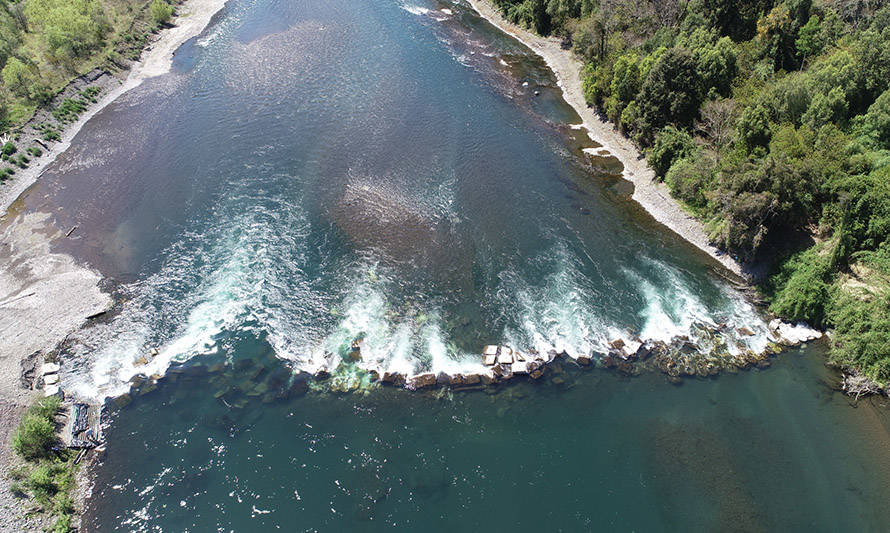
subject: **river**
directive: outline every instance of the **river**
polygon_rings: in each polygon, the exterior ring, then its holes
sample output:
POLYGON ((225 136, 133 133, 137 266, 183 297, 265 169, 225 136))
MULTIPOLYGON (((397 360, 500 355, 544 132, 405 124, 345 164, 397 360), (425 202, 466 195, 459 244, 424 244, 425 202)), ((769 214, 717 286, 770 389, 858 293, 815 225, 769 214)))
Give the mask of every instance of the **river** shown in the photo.
POLYGON ((765 349, 768 329, 760 312, 729 284, 713 261, 660 226, 631 201, 617 161, 584 153, 592 146, 542 61, 462 5, 411 0, 301 1, 231 0, 205 32, 179 49, 171 72, 128 92, 92 119, 28 196, 28 209, 51 212, 58 227, 77 226, 77 237, 55 245, 103 273, 118 302, 110 317, 76 332, 66 343, 63 382, 69 393, 95 401, 125 393, 134 374, 163 375, 171 365, 225 362, 225 368, 168 381, 111 417, 108 451, 87 517, 92 530, 368 530, 386 527, 452 529, 484 527, 574 531, 588 529, 877 529, 888 520, 882 499, 888 481, 887 418, 870 404, 855 409, 831 388, 821 343, 780 355, 773 368, 673 386, 655 372, 629 379, 600 369, 581 372, 570 360, 579 354, 604 353, 614 338, 666 341, 684 336, 704 346, 703 330, 721 328, 730 352, 765 349), (502 386, 486 392, 415 392, 371 386, 366 371, 470 373, 482 369, 480 351, 486 343, 568 355, 542 383, 502 386), (278 376, 327 368, 352 394, 336 395, 323 386, 299 398, 279 400, 269 393, 278 376), (361 340, 361 359, 352 363, 347 354, 361 340))

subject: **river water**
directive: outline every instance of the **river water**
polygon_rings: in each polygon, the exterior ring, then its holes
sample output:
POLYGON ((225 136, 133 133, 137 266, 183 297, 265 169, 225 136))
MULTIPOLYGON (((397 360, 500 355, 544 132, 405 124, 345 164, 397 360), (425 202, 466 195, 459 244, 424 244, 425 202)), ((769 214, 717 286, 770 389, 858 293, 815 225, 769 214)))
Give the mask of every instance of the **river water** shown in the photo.
POLYGON ((584 154, 592 146, 541 60, 461 5, 415 0, 232 0, 204 33, 179 49, 173 71, 126 94, 90 121, 29 196, 28 207, 53 212, 58 227, 78 226, 77 236, 56 246, 103 272, 119 303, 110 317, 73 334, 66 346, 64 388, 79 397, 99 400, 125 393, 134 374, 163 374, 173 363, 181 372, 116 415, 108 429, 109 450, 87 518, 92 530, 374 530, 389 526, 458 530, 480 527, 575 531, 605 527, 642 530, 786 527, 879 529, 888 517, 879 497, 888 487, 887 419, 870 405, 855 409, 830 389, 822 345, 780 356, 777 368, 673 386, 656 374, 629 379, 598 370, 581 373, 569 360, 578 354, 603 353, 614 338, 668 341, 723 324, 729 352, 766 347, 766 326, 759 312, 728 284, 712 261, 659 226, 632 204, 617 161, 584 154), (271 391, 286 376, 326 368, 353 387, 368 385, 362 370, 473 372, 481 368, 480 351, 489 342, 570 356, 541 385, 522 383, 485 392, 415 394, 386 387, 338 396, 319 389, 299 398, 279 399, 271 391), (343 364, 355 339, 363 339, 360 362, 343 364))

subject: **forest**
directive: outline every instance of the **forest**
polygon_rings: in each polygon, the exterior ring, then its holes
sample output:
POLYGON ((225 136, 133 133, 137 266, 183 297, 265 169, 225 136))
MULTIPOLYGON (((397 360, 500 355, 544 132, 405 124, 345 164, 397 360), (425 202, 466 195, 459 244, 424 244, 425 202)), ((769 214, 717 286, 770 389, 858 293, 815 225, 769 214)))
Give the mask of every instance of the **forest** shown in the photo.
POLYGON ((508 19, 544 35, 554 35, 583 59, 585 99, 643 150, 658 178, 665 181, 674 197, 703 222, 712 242, 742 261, 767 267, 760 286, 773 312, 787 320, 802 321, 832 331, 832 361, 886 385, 890 379, 890 148, 890 4, 884 0, 493 0, 508 19))

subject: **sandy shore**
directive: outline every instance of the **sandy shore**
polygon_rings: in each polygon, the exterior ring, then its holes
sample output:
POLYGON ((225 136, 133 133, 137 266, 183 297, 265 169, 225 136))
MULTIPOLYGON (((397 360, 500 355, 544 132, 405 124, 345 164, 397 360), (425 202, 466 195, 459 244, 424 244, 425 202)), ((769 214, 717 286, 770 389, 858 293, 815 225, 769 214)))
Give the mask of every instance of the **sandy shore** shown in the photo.
POLYGON ((659 222, 708 254, 732 272, 744 278, 749 277, 744 268, 728 254, 711 245, 700 221, 684 211, 678 202, 671 197, 667 187, 663 182, 656 181, 654 173, 635 145, 608 123, 603 121, 586 103, 583 93, 581 73, 583 64, 572 52, 561 47, 559 39, 542 37, 509 22, 502 17, 498 11, 485 0, 468 0, 474 9, 491 23, 520 41, 541 57, 555 74, 565 99, 579 114, 592 140, 600 144, 624 165, 623 177, 634 184, 633 200, 637 202, 659 222))
MULTIPOLYGON (((114 85, 94 104, 62 132, 60 141, 38 158, 33 159, 29 168, 20 171, 0 191, 0 325, 0 458, 5 466, 0 473, 4 473, 18 459, 12 456, 10 439, 22 411, 36 393, 21 387, 22 361, 35 353, 45 354, 53 350, 71 332, 82 326, 89 317, 105 310, 111 305, 111 298, 99 288, 100 273, 77 264, 70 256, 50 251, 53 240, 67 238, 63 230, 53 226, 49 213, 18 213, 9 208, 21 194, 34 183, 59 154, 63 153, 86 122, 121 95, 150 78, 170 71, 174 51, 186 41, 200 33, 224 5, 226 0, 187 0, 180 8, 174 27, 163 30, 132 67, 125 81, 111 80, 114 85)), ((25 517, 26 502, 11 493, 7 479, 0 481, 0 531, 32 531, 42 529, 41 516, 25 517)), ((76 505, 83 509, 83 495, 89 491, 79 490, 76 505)))

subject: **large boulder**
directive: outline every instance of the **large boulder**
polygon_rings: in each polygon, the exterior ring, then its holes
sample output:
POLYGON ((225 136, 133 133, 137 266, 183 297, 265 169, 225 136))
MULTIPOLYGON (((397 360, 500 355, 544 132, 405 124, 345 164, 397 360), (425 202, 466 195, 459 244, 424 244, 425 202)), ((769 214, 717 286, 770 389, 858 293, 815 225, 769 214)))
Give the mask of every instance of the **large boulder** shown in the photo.
POLYGON ((404 375, 398 372, 385 371, 381 378, 381 382, 389 384, 396 386, 401 386, 406 383, 406 379, 404 375))
POLYGON ((484 385, 491 385, 497 382, 498 378, 492 373, 483 373, 479 374, 480 382, 484 385))
POLYGON ((436 386, 437 382, 437 376, 432 373, 425 373, 410 377, 407 382, 408 387, 415 390, 436 386))
POLYGON ((60 370, 60 365, 56 363, 45 363, 41 365, 41 375, 44 375, 58 373, 60 370))

